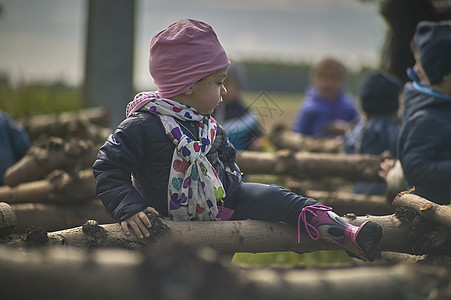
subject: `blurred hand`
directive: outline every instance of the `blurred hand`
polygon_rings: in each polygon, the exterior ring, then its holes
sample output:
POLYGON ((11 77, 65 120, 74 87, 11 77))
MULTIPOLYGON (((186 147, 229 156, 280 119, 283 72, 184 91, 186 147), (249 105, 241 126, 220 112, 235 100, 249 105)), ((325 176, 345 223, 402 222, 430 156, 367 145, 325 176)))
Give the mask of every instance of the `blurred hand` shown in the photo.
POLYGON ((140 239, 151 237, 148 229, 152 226, 150 221, 148 217, 147 218, 147 213, 151 213, 160 214, 152 207, 147 207, 147 208, 133 215, 120 223, 125 234, 130 235, 129 225, 130 226, 135 235, 140 239))
POLYGON ((380 165, 380 170, 378 171, 378 175, 386 181, 387 181, 387 176, 391 169, 395 166, 396 160, 391 158, 386 158, 388 159, 384 159, 380 165))
POLYGON ((324 127, 325 131, 332 135, 341 136, 345 135, 346 131, 353 126, 352 125, 350 122, 348 122, 343 120, 339 120, 339 119, 333 121, 324 127))

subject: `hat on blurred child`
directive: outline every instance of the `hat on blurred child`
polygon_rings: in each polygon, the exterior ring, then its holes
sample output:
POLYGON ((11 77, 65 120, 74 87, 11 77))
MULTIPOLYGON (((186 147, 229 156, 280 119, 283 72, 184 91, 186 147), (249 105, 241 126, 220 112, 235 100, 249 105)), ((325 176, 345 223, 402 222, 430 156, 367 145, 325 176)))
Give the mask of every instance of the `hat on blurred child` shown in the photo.
POLYGON ((422 67, 431 84, 439 82, 447 74, 451 72, 451 24, 447 22, 438 22, 422 21, 417 25, 415 35, 415 41, 417 49, 418 50, 422 67))
POLYGON ((380 71, 376 71, 367 76, 364 80, 360 88, 359 95, 362 108, 367 115, 375 115, 396 113, 399 107, 399 94, 402 88, 402 82, 396 77, 385 72, 380 71))

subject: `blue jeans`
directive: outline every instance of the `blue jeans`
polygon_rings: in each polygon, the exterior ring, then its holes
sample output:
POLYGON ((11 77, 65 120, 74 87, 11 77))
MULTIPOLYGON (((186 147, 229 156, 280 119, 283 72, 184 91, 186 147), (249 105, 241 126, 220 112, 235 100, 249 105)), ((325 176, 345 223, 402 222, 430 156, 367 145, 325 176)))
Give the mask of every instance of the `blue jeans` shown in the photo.
MULTIPOLYGON (((270 221, 280 221, 288 223, 297 228, 298 216, 304 206, 319 203, 311 198, 304 197, 276 185, 270 185, 258 183, 242 182, 234 196, 235 211, 230 220, 235 220, 252 219, 270 221)), ((227 208, 227 200, 225 205, 227 208)))

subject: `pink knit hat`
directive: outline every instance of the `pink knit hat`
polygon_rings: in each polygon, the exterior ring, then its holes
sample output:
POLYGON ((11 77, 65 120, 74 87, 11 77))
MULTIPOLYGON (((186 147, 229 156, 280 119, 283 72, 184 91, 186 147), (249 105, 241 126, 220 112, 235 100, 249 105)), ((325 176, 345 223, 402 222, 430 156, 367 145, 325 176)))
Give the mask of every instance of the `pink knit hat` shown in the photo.
POLYGON ((198 81, 203 78, 212 73, 228 66, 230 62, 224 49, 220 43, 212 27, 205 23, 197 20, 185 19, 172 24, 166 29, 160 32, 154 36, 151 42, 149 64, 149 69, 154 81, 158 88, 158 92, 161 97, 167 98, 184 93, 198 81))

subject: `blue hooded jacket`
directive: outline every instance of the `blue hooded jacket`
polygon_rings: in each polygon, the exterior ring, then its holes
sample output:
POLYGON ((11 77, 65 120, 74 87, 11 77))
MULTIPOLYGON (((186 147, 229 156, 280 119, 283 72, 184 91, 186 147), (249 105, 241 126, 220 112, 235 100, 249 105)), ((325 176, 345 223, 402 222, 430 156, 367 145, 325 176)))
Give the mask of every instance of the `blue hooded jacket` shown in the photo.
POLYGON ((439 96, 423 92, 415 88, 412 83, 407 83, 404 88, 404 100, 402 118, 402 126, 398 142, 398 154, 409 187, 415 187, 414 193, 422 197, 439 204, 449 204, 451 197, 451 98, 443 95, 439 96))

